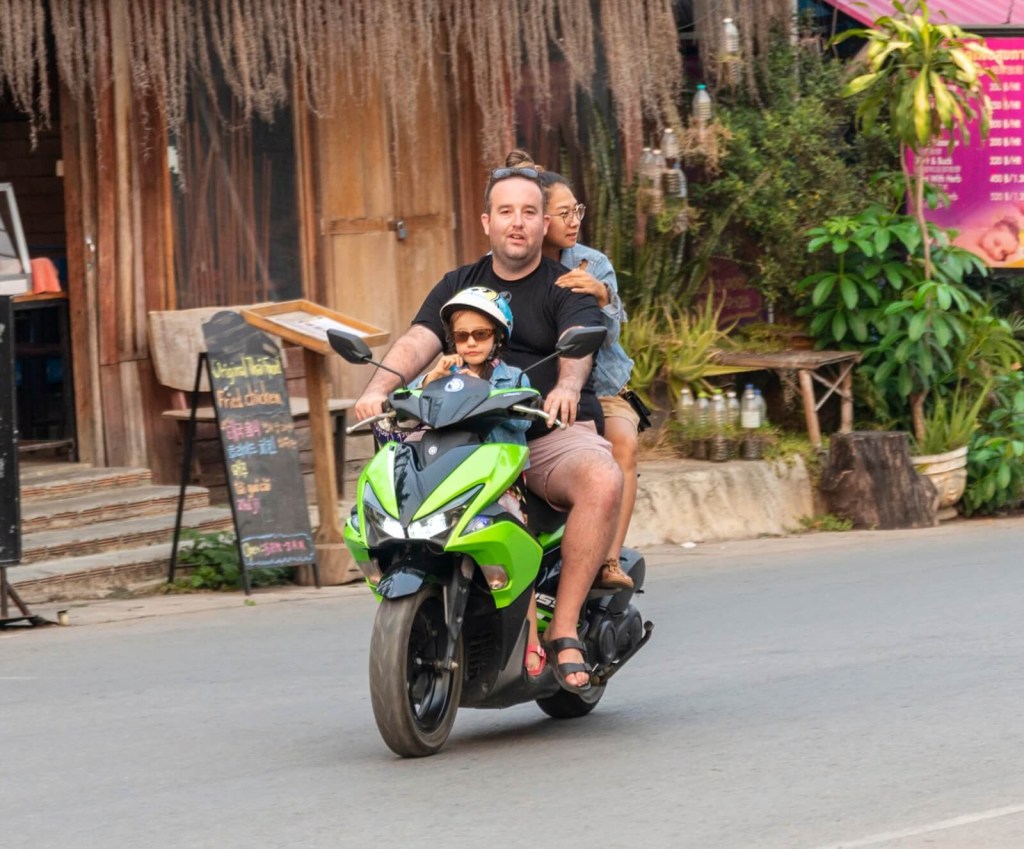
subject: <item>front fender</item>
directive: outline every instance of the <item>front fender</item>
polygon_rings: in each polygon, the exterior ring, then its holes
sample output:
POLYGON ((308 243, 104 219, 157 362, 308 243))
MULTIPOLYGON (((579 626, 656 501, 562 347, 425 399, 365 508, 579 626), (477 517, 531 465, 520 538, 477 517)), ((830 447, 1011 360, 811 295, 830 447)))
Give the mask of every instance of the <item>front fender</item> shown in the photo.
POLYGON ((414 594, 422 587, 425 582, 427 574, 424 570, 407 565, 388 572, 373 590, 380 599, 395 599, 414 594))

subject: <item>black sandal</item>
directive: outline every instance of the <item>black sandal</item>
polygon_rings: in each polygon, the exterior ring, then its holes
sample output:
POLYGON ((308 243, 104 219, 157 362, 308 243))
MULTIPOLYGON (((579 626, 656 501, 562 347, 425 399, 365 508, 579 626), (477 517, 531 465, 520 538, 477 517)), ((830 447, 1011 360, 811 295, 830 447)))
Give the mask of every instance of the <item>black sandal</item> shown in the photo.
POLYGON ((545 643, 545 647, 551 662, 552 671, 560 686, 567 691, 575 693, 585 693, 592 687, 589 678, 592 674, 592 670, 588 663, 568 662, 558 662, 558 655, 562 650, 577 649, 586 660, 586 653, 584 645, 577 639, 570 637, 564 637, 551 640, 545 643), (581 672, 585 673, 589 676, 587 683, 581 686, 570 684, 567 680, 567 675, 581 672))

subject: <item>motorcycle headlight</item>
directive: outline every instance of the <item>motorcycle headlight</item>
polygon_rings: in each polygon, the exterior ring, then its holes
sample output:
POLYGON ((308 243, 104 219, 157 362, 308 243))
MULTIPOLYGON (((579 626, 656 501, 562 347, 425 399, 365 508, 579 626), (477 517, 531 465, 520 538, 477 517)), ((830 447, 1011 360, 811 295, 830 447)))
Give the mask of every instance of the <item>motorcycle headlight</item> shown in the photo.
POLYGON ((409 539, 431 540, 442 542, 446 541, 455 527, 461 519, 468 504, 480 490, 481 486, 477 486, 467 491, 438 510, 428 516, 410 523, 408 530, 409 539))
POLYGON ((368 483, 363 489, 363 498, 364 516, 367 527, 367 539, 369 543, 371 536, 378 540, 392 538, 405 539, 406 535, 401 522, 396 518, 388 514, 380 504, 368 483))

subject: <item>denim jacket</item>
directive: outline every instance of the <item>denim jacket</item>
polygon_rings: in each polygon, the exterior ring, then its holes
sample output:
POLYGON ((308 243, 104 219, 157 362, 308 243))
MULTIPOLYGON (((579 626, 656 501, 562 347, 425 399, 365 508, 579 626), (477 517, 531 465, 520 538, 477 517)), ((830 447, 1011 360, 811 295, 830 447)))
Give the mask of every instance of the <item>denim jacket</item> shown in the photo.
MULTIPOLYGON (((485 438, 484 442, 499 442, 526 445, 525 433, 533 423, 533 419, 527 418, 509 418, 493 429, 485 438)), ((521 381, 522 370, 518 368, 507 364, 498 358, 492 361, 492 372, 489 383, 496 389, 505 389, 530 386, 529 378, 523 374, 521 381)), ((408 385, 410 389, 419 389, 422 385, 424 375, 421 375, 408 385)))
POLYGON ((560 258, 561 264, 571 269, 577 268, 582 260, 588 260, 586 271, 608 287, 610 298, 609 304, 602 309, 602 319, 608 331, 605 341, 595 357, 594 372, 595 393, 599 396, 615 396, 628 382, 634 364, 619 342, 620 324, 628 319, 618 293, 615 273, 609 258, 597 250, 577 243, 573 248, 562 250, 560 258))

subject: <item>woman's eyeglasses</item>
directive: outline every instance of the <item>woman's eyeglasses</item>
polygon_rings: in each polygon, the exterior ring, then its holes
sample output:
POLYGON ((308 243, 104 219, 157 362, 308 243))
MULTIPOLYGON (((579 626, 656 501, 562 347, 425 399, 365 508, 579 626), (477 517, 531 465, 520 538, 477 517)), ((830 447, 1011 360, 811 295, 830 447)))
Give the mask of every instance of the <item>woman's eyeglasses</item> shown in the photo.
POLYGON ((495 330, 491 328, 482 328, 470 331, 462 330, 452 331, 452 337, 456 343, 461 344, 468 342, 470 338, 477 342, 484 342, 493 338, 495 330))
POLYGON ((582 221, 586 211, 585 204, 579 203, 574 206, 556 213, 562 219, 565 224, 569 224, 574 216, 580 221, 582 221))

